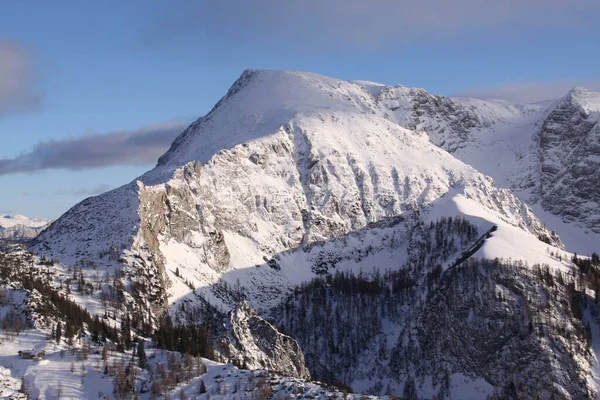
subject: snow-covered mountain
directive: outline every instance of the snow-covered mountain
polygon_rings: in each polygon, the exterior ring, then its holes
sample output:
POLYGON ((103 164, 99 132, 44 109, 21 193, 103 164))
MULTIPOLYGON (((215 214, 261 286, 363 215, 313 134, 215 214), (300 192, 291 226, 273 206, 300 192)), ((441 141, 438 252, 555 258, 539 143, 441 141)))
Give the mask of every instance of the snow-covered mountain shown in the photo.
POLYGON ((0 215, 0 239, 21 239, 32 238, 38 235, 51 221, 26 217, 21 215, 12 215, 7 214, 3 215, 0 215))
MULTIPOLYGON (((398 394, 413 390, 423 396, 446 392, 460 380, 485 388, 487 394, 525 382, 530 385, 523 393, 577 397, 598 391, 591 377, 593 352, 581 342, 585 323, 572 308, 571 267, 567 250, 590 254, 597 242, 598 213, 592 213, 600 192, 595 180, 598 96, 578 88, 556 103, 527 105, 436 96, 419 89, 338 80, 302 71, 245 71, 213 109, 183 132, 152 170, 127 185, 77 204, 37 237, 31 249, 40 256, 62 262, 58 273, 67 274, 66 266, 79 265, 86 281, 103 271, 116 277, 101 284, 119 293, 119 305, 157 324, 166 312, 176 322, 207 323, 208 315, 224 319, 212 332, 221 340, 216 352, 239 363, 263 363, 292 375, 307 376, 303 365, 289 361, 306 359, 308 371, 379 395, 389 389, 398 394), (384 308, 383 283, 370 297, 378 323, 364 338, 357 315, 335 314, 338 300, 329 301, 332 328, 315 319, 313 326, 323 328, 309 334, 289 321, 317 318, 318 313, 296 303, 319 277, 333 277, 338 272, 357 276, 361 285, 386 273, 399 285, 393 307, 384 308), (524 356, 539 360, 538 369, 523 368, 516 382, 510 371, 524 356), (492 351, 486 338, 462 340, 457 330, 494 334, 492 351), (556 290, 538 280, 546 273, 563 279, 556 290), (361 351, 352 346, 358 336, 365 340, 361 351), (435 316, 443 315, 450 329, 442 328, 435 316), (328 362, 343 374, 324 369, 328 362), (542 299, 552 299, 542 311, 542 299), (559 357, 569 373, 554 361, 559 357), (341 329, 353 331, 344 339, 341 329), (464 347, 465 356, 452 351, 464 347), (339 354, 354 354, 352 361, 339 354), (533 332, 546 332, 537 339, 533 332)), ((91 312, 102 313, 101 294, 95 289, 82 300, 91 312)), ((365 298, 354 284, 349 303, 365 298)))
MULTIPOLYGON (((545 237, 561 246, 526 205, 508 190, 495 187, 493 181, 434 145, 425 134, 403 128, 386 117, 390 112, 362 86, 304 72, 246 71, 208 115, 195 122, 173 144, 154 169, 130 184, 100 196, 85 200, 64 215, 37 239, 34 249, 41 254, 72 264, 82 259, 103 261, 97 255, 114 250, 130 258, 132 270, 154 276, 160 289, 178 285, 173 273, 178 267, 199 290, 207 290, 219 279, 247 282, 255 277, 269 284, 270 290, 259 289, 249 300, 253 306, 263 310, 275 305, 289 289, 311 277, 327 241, 335 242, 339 251, 352 253, 355 249, 346 243, 348 236, 358 235, 357 251, 366 239, 379 248, 380 238, 367 238, 379 230, 400 236, 419 212, 434 216, 439 208, 451 215, 474 215, 483 232, 496 223, 532 236, 545 237), (276 264, 277 268, 251 268, 276 264), (137 262, 134 255, 143 255, 137 262)), ((222 307, 231 308, 225 299, 214 299, 222 307)), ((172 303, 181 295, 171 292, 172 303)))

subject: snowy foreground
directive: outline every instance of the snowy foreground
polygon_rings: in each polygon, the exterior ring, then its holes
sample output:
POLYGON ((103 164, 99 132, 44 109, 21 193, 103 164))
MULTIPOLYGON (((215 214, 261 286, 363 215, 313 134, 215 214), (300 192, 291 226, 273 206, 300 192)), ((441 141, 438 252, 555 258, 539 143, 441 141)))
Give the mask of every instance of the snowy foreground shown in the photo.
MULTIPOLYGON (((23 382, 25 391, 31 399, 76 399, 117 398, 113 392, 113 377, 104 374, 105 365, 112 366, 121 362, 128 363, 132 358, 131 351, 125 353, 109 352, 107 363, 102 360, 102 347, 89 347, 89 354, 85 354, 83 341, 76 343, 73 348, 47 340, 47 334, 36 330, 29 330, 16 335, 2 335, 0 350, 0 398, 25 399, 22 387, 23 382), (21 359, 17 353, 22 350, 46 351, 46 359, 39 361, 21 359)), ((255 371, 241 370, 232 365, 219 363, 202 358, 202 362, 206 367, 206 372, 178 385, 159 398, 220 399, 338 399, 363 399, 388 398, 388 396, 381 397, 357 395, 346 395, 334 389, 329 389, 318 383, 307 382, 299 379, 283 377, 268 371, 255 371), (202 381, 206 389, 206 393, 201 393, 202 381)), ((152 399, 150 373, 135 366, 137 396, 141 399, 152 399)), ((148 350, 148 359, 149 369, 161 365, 168 369, 170 352, 159 350, 148 350)))
MULTIPOLYGON (((105 365, 112 366, 134 360, 131 351, 125 353, 109 352, 107 362, 102 360, 102 347, 86 346, 84 341, 80 340, 71 348, 64 343, 58 345, 53 341, 48 341, 48 334, 37 330, 29 330, 16 335, 2 335, 0 350, 0 398, 15 399, 49 399, 107 399, 120 398, 113 393, 113 377, 104 373, 105 365), (41 361, 22 359, 17 355, 19 350, 46 351, 46 358, 41 361)), ((317 382, 309 382, 294 378, 284 377, 268 371, 252 371, 239 369, 235 366, 202 359, 207 371, 178 385, 163 395, 152 395, 150 373, 135 366, 137 399, 162 398, 193 399, 377 399, 389 400, 397 397, 391 396, 373 396, 362 394, 349 394, 317 382), (206 389, 204 393, 200 390, 203 383, 206 389)), ((484 399, 494 393, 494 388, 483 380, 455 374, 451 377, 450 398, 465 399, 484 399)), ((149 370, 161 365, 168 369, 170 352, 152 348, 148 353, 149 370)), ((429 381, 417 382, 419 398, 435 398, 436 392, 429 381)), ((594 340, 598 341, 598 327, 594 326, 594 340)), ((598 380, 598 367, 596 362, 594 379, 598 380)), ((596 342, 594 349, 600 347, 596 342)))

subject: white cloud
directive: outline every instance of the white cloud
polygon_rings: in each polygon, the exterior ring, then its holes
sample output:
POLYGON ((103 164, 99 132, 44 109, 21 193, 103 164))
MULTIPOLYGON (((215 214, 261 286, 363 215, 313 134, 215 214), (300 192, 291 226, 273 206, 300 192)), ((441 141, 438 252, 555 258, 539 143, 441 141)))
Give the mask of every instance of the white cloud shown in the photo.
POLYGON ((575 86, 582 86, 592 90, 600 91, 600 79, 594 80, 571 81, 555 82, 517 82, 499 86, 473 88, 460 93, 457 95, 466 97, 487 98, 492 98, 524 103, 530 103, 559 98, 565 95, 571 89, 575 86))

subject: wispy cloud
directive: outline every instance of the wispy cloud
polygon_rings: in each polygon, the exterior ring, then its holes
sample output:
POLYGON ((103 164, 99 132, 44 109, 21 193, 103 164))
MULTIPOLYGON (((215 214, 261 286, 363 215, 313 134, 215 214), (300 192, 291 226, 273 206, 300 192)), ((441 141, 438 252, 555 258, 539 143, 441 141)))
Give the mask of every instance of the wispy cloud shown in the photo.
POLYGON ((226 41, 231 43, 250 42, 257 40, 280 41, 288 45, 307 45, 321 47, 344 44, 370 46, 400 42, 405 39, 417 39, 425 37, 446 38, 455 33, 473 30, 488 30, 503 27, 506 34, 518 27, 560 26, 583 27, 596 22, 590 17, 600 11, 600 2, 593 0, 452 0, 266 0, 249 1, 241 0, 224 0, 218 1, 198 0, 182 0, 177 3, 177 7, 168 6, 160 10, 144 37, 147 44, 165 43, 174 38, 178 40, 196 40, 199 36, 209 38, 213 41, 226 41))
POLYGON ((51 196, 68 196, 72 197, 83 198, 87 197, 94 196, 104 193, 114 188, 114 186, 109 184, 100 184, 93 187, 81 187, 61 189, 51 192, 44 191, 44 192, 31 191, 27 191, 21 192, 21 196, 26 197, 45 198, 51 196))
POLYGON ((56 195, 72 196, 79 197, 85 197, 98 195, 106 192, 112 189, 114 186, 107 184, 101 184, 91 188, 80 187, 82 188, 62 189, 56 191, 56 195))
POLYGON ((95 134, 62 140, 54 140, 40 143, 28 152, 14 158, 0 159, 0 175, 54 169, 79 170, 118 165, 145 165, 155 163, 159 156, 166 151, 176 136, 184 130, 188 123, 180 122, 171 122, 147 126, 136 130, 112 132, 105 134, 95 134))
POLYGON ((565 95, 569 90, 575 86, 583 86, 592 90, 600 91, 600 79, 594 80, 571 81, 555 82, 522 82, 510 83, 505 85, 475 88, 457 94, 460 96, 480 98, 490 98, 525 103, 532 103, 552 99, 556 99, 565 95))
POLYGON ((36 109, 40 106, 40 95, 34 92, 34 78, 31 55, 29 50, 25 47, 14 42, 0 39, 0 117, 3 115, 17 112, 30 111, 36 109))

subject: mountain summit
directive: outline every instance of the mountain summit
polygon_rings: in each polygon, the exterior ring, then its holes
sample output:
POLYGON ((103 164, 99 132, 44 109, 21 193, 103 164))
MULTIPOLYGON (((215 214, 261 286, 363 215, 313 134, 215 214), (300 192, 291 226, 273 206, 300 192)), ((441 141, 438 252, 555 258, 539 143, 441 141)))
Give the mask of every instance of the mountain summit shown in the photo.
POLYGON ((195 122, 181 135, 175 140, 169 151, 159 159, 158 166, 179 166, 191 161, 205 162, 220 150, 232 148, 237 145, 255 140, 277 131, 278 127, 289 122, 295 117, 326 110, 333 110, 343 112, 363 112, 376 113, 378 109, 376 102, 368 91, 359 85, 307 72, 299 71, 246 70, 208 114, 195 122))

